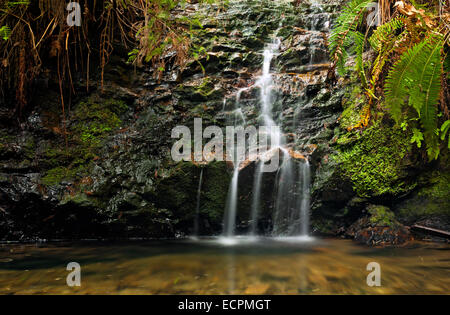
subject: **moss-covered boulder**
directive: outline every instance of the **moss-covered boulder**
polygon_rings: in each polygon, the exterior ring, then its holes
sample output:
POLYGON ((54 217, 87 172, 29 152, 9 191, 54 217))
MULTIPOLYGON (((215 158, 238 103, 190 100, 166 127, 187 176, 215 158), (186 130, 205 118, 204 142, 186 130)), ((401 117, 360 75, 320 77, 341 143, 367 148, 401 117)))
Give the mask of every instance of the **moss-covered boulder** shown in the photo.
POLYGON ((366 209, 366 215, 360 218, 347 229, 346 235, 353 238, 357 241, 372 246, 400 245, 413 239, 408 229, 405 227, 395 219, 395 215, 388 207, 377 205, 369 205, 366 209))
POLYGON ((405 224, 410 225, 417 224, 446 231, 450 231, 450 172, 441 170, 442 171, 435 171, 431 173, 429 182, 426 186, 415 191, 411 197, 404 200, 396 205, 395 210, 398 219, 405 224))

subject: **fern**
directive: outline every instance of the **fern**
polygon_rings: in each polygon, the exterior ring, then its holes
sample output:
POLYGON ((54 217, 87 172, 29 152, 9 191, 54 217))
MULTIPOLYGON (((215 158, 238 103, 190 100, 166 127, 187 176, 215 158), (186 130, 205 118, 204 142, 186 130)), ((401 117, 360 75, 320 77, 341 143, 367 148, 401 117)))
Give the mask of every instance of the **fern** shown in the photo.
POLYGON ((415 62, 416 57, 421 53, 423 53, 423 48, 427 41, 423 41, 411 48, 401 56, 401 58, 394 64, 389 73, 385 85, 385 89, 386 105, 389 110, 391 115, 396 122, 399 123, 401 119, 403 106, 406 99, 409 94, 408 83, 411 79, 411 69, 415 62))
POLYGON ((349 55, 356 53, 359 61, 357 59, 358 67, 362 67, 362 53, 364 49, 364 36, 357 30, 362 21, 363 14, 367 7, 372 1, 370 0, 351 0, 343 10, 337 20, 336 24, 331 33, 329 40, 330 53, 332 61, 336 64, 339 74, 343 74, 346 72, 345 65, 349 55))
POLYGON ((436 159, 439 153, 439 146, 437 124, 437 105, 441 89, 442 64, 441 63, 441 51, 443 48, 443 40, 441 36, 433 35, 414 46, 401 56, 400 60, 394 65, 388 75, 385 86, 386 104, 390 111, 391 115, 398 124, 402 118, 402 111, 407 99, 409 105, 415 109, 420 119, 427 145, 427 151, 430 159, 436 159))
POLYGON ((385 43, 391 42, 394 37, 396 31, 400 29, 404 26, 403 17, 397 17, 384 24, 379 26, 373 33, 371 37, 369 38, 369 42, 373 49, 378 51, 382 51, 385 43))
MULTIPOLYGON (((368 39, 369 45, 376 51, 377 56, 372 65, 370 84, 368 84, 362 56, 366 45, 366 38, 358 30, 364 16, 364 12, 370 1, 358 0, 350 0, 339 17, 329 39, 329 45, 332 62, 331 71, 337 68, 338 74, 342 75, 346 73, 345 65, 349 56, 355 55, 355 64, 353 68, 358 72, 368 97, 369 110, 373 99, 381 99, 376 96, 376 88, 383 70, 390 57, 400 54, 399 58, 389 70, 384 84, 385 104, 390 114, 397 124, 414 121, 412 143, 416 143, 419 148, 424 141, 430 159, 438 159, 440 143, 450 131, 450 123, 445 123, 439 130, 438 125, 438 103, 443 89, 442 82, 444 69, 450 68, 450 61, 445 59, 444 45, 448 41, 449 33, 431 26, 437 18, 427 17, 430 24, 424 23, 416 23, 406 11, 407 16, 397 16, 377 28, 368 39)), ((418 18, 422 18, 421 12, 410 10, 415 14, 419 12, 418 18)))
MULTIPOLYGON (((440 129, 441 133, 440 139, 443 141, 449 132, 450 130, 450 120, 446 120, 442 125, 440 129)), ((449 133, 448 142, 448 147, 450 150, 450 135, 449 133)))

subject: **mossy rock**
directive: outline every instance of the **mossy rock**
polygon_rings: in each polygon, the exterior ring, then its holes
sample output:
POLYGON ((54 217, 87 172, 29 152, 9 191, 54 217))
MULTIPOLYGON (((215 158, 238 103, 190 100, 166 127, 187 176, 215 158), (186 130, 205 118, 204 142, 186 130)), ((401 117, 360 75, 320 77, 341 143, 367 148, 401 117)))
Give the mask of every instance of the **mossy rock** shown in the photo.
MULTIPOLYGON (((44 165, 50 168, 42 178, 42 184, 49 186, 57 184, 64 180, 73 180, 81 178, 88 170, 90 166, 90 162, 96 157, 96 153, 100 148, 102 143, 109 134, 118 128, 121 124, 120 116, 124 114, 128 107, 124 102, 112 99, 103 99, 97 96, 93 96, 76 105, 71 118, 71 123, 68 127, 67 146, 63 143, 55 144, 49 142, 43 153, 44 159, 44 165)), ((26 146, 27 151, 32 151, 35 143, 31 143, 26 146)))
POLYGON ((155 200, 157 207, 163 207, 170 210, 179 221, 178 227, 182 230, 188 232, 193 228, 196 215, 197 195, 197 191, 199 183, 201 168, 203 168, 203 180, 200 198, 200 232, 207 232, 216 231, 219 229, 223 219, 224 205, 227 197, 229 182, 230 181, 225 162, 218 162, 214 161, 206 165, 196 165, 191 162, 180 162, 174 167, 168 169, 166 175, 158 181, 155 196, 155 200))
POLYGON ((200 203, 200 208, 201 214, 205 216, 210 224, 216 227, 215 231, 222 223, 224 214, 224 206, 226 202, 230 181, 230 175, 228 172, 227 167, 225 162, 212 162, 207 165, 205 169, 204 179, 202 187, 202 191, 200 203))
POLYGON ((45 176, 41 179, 42 184, 49 186, 56 185, 60 183, 64 180, 70 180, 74 178, 76 176, 78 169, 72 169, 65 167, 61 166, 53 168, 48 171, 47 171, 45 176))
POLYGON ((391 126, 380 119, 375 121, 374 125, 366 129, 358 140, 351 145, 338 146, 338 153, 331 157, 339 164, 343 174, 351 180, 354 189, 360 197, 390 197, 397 196, 411 192, 416 186, 416 182, 410 181, 409 176, 408 168, 414 165, 412 150, 409 134, 407 134, 399 128, 391 126))
POLYGON ((409 198, 403 201, 396 206, 396 213, 400 220, 406 224, 412 224, 422 219, 433 217, 441 217, 450 222, 450 172, 436 171, 431 174, 431 180, 430 184, 420 189, 409 198))
POLYGON ((361 119, 362 112, 362 108, 366 101, 364 95, 361 90, 362 89, 358 86, 352 88, 352 90, 347 92, 344 97, 342 104, 344 109, 343 113, 341 115, 339 122, 342 129, 346 130, 351 127, 356 125, 361 119))
POLYGON ((357 242, 364 243, 371 246, 381 246, 400 245, 413 239, 408 229, 396 220, 395 215, 389 208, 381 205, 368 205, 366 209, 367 215, 360 218, 349 227, 346 231, 346 235, 355 239, 357 242))
POLYGON ((103 137, 110 132, 120 126, 121 122, 120 116, 126 111, 128 107, 123 101, 111 99, 101 99, 97 97, 91 97, 86 102, 82 102, 77 105, 71 119, 74 121, 70 128, 73 135, 73 141, 77 141, 82 147, 88 147, 97 146, 103 137))
POLYGON ((367 208, 367 212, 370 214, 369 221, 372 227, 394 227, 398 225, 398 223, 395 218, 395 214, 388 207, 377 205, 369 205, 367 208))

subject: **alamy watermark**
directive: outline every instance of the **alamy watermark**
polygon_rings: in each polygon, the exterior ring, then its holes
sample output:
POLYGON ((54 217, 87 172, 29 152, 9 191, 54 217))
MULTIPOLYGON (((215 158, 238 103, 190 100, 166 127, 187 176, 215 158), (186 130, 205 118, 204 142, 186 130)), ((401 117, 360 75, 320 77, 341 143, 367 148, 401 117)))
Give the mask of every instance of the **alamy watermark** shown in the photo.
POLYGON ((75 262, 70 262, 67 266, 66 271, 71 271, 67 276, 66 280, 66 284, 70 287, 81 286, 81 267, 79 263, 75 262))
POLYGON ((67 24, 72 27, 73 26, 81 26, 81 14, 82 12, 80 4, 77 2, 71 2, 67 4, 66 10, 69 12, 67 16, 67 24))
POLYGON ((381 268, 379 263, 375 262, 370 262, 366 267, 366 271, 371 271, 368 275, 366 279, 366 281, 367 285, 371 287, 376 286, 381 286, 381 268))
POLYGON ((236 166, 245 161, 248 162, 259 160, 263 162, 262 172, 273 172, 277 170, 279 166, 279 155, 280 147, 277 141, 281 133, 279 126, 260 126, 258 129, 254 126, 226 126, 225 131, 225 142, 222 129, 218 126, 209 126, 203 129, 202 118, 195 118, 193 137, 190 129, 186 126, 177 126, 172 130, 171 137, 178 140, 173 144, 171 151, 172 159, 177 162, 182 161, 209 162, 214 160, 231 162, 236 166), (203 145, 204 139, 210 139, 203 145))
POLYGON ((368 26, 371 27, 375 27, 380 25, 381 23, 381 16, 379 12, 379 3, 377 2, 372 2, 367 5, 367 8, 369 12, 369 13, 366 20, 368 26))

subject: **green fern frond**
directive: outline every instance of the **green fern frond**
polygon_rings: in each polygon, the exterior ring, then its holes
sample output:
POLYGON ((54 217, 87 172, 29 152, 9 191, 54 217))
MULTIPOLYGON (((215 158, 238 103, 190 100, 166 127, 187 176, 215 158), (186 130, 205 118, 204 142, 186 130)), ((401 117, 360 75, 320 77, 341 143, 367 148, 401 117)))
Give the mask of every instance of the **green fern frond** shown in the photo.
POLYGON ((401 56, 401 57, 393 66, 390 70, 385 83, 385 91, 386 105, 389 110, 391 115, 396 122, 399 123, 402 116, 401 114, 403 106, 409 94, 409 88, 411 85, 411 69, 414 67, 417 56, 423 53, 423 47, 426 46, 426 41, 422 41, 411 48, 401 56))
MULTIPOLYGON (((440 129, 441 133, 440 139, 443 141, 449 132, 450 130, 450 120, 446 120, 442 125, 440 129)), ((448 147, 450 150, 450 135, 449 133, 448 140, 448 147)))
POLYGON ((441 60, 441 52, 443 48, 443 40, 442 36, 434 34, 417 44, 401 56, 400 60, 394 65, 388 75, 385 86, 386 104, 390 111, 391 116, 395 119, 398 124, 401 120, 402 112, 406 100, 408 99, 408 104, 416 110, 422 126, 428 153, 430 159, 436 159, 439 153, 439 143, 438 138, 439 132, 437 128, 437 106, 441 88, 442 65, 441 60))
POLYGON ((381 51, 383 47, 383 44, 392 41, 393 37, 395 36, 395 32, 400 29, 404 26, 403 17, 396 17, 384 24, 377 27, 377 28, 369 39, 369 42, 373 49, 378 50, 376 51, 381 51))
POLYGON ((360 39, 365 37, 359 32, 357 30, 363 19, 363 13, 372 1, 370 0, 351 0, 344 8, 337 20, 336 25, 333 29, 329 38, 329 45, 331 60, 337 64, 338 72, 341 74, 345 73, 345 64, 349 55, 353 53, 362 54, 361 52, 364 44, 364 39, 361 43, 360 39))
MULTIPOLYGON (((441 60, 442 40, 435 37, 427 41, 424 48, 424 52, 418 55, 415 61, 415 65, 412 69, 413 78, 417 80, 413 89, 411 89, 411 93, 409 101, 410 105, 416 109, 420 117, 427 120, 427 125, 431 127, 430 121, 428 119, 432 117, 436 120, 436 107, 441 87, 441 83, 442 67, 441 60)), ((436 121, 432 124, 436 129, 436 121)))

